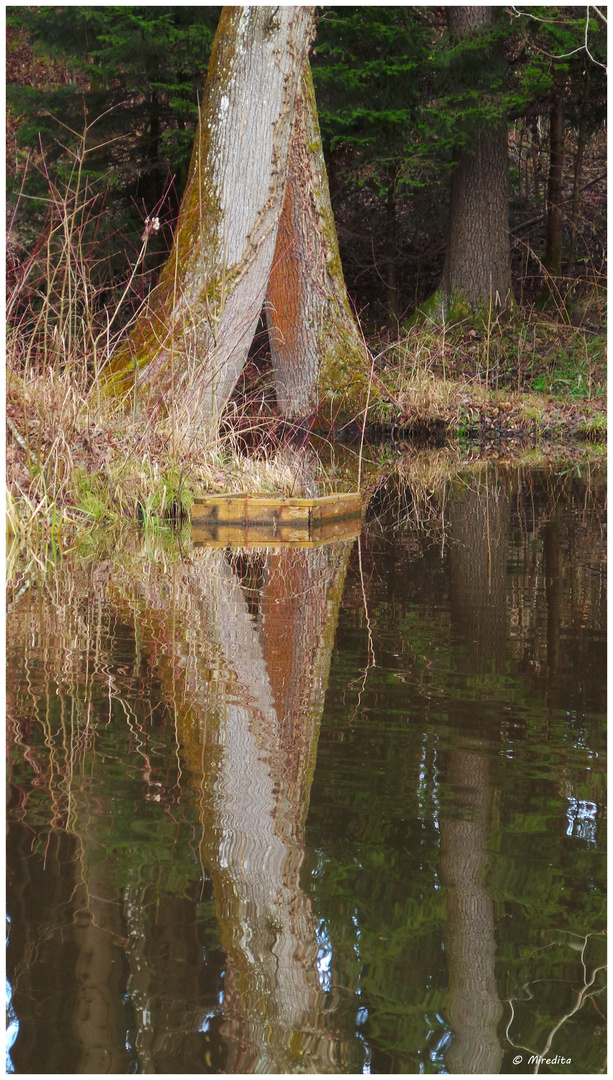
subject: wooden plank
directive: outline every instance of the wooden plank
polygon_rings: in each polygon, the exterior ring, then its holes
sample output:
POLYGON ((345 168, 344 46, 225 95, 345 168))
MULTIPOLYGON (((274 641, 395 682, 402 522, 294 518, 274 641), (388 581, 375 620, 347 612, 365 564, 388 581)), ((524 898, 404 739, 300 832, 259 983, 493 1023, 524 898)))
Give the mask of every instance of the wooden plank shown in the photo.
POLYGON ((361 519, 363 506, 362 498, 359 493, 344 493, 312 499, 276 498, 251 495, 224 495, 206 496, 195 500, 191 512, 192 525, 209 524, 232 526, 268 526, 275 535, 282 526, 292 526, 306 530, 310 533, 328 521, 361 519))
POLYGON ((358 493, 350 493, 342 496, 334 495, 314 500, 311 517, 312 522, 322 522, 341 518, 345 519, 352 516, 361 517, 363 505, 362 496, 358 493))

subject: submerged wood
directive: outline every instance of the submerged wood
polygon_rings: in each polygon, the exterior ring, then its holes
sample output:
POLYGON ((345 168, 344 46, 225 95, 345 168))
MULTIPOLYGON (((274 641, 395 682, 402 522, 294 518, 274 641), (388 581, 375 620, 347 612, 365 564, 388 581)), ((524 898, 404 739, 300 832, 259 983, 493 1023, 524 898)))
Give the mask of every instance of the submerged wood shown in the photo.
POLYGON ((325 391, 330 396, 329 413, 333 419, 344 399, 350 400, 353 414, 358 413, 365 384, 365 351, 347 300, 339 257, 308 61, 308 48, 314 31, 313 7, 227 7, 223 10, 213 47, 189 175, 172 252, 149 303, 130 337, 120 348, 110 367, 111 389, 118 394, 132 394, 148 412, 173 413, 190 436, 216 434, 222 412, 244 367, 265 300, 272 345, 280 411, 288 416, 308 415, 325 391))

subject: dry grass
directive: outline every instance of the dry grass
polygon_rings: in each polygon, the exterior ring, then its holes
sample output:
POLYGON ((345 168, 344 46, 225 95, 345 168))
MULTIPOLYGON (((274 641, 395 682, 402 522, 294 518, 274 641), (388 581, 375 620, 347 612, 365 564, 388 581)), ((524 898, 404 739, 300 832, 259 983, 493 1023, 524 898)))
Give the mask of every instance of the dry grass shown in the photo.
POLYGON ((11 532, 28 534, 37 529, 53 531, 100 522, 117 523, 126 518, 148 522, 178 516, 189 507, 194 494, 205 491, 263 491, 290 494, 306 494, 318 470, 315 456, 282 444, 268 454, 247 457, 229 436, 213 441, 204 437, 176 441, 173 453, 169 436, 172 416, 155 426, 109 399, 97 400, 92 388, 76 383, 69 368, 32 371, 25 377, 10 367, 7 382, 9 522, 11 532))
POLYGON ((139 311, 139 277, 144 266, 150 230, 145 226, 141 250, 127 269, 115 301, 109 302, 109 283, 104 275, 97 240, 105 199, 92 193, 82 175, 88 152, 88 127, 75 160, 73 173, 61 193, 48 176, 48 218, 44 233, 30 252, 21 248, 15 232, 10 226, 9 291, 7 314, 7 471, 9 496, 8 531, 25 539, 49 536, 102 522, 117 525, 126 518, 146 522, 181 517, 195 494, 204 491, 262 491, 289 494, 310 494, 321 470, 315 454, 294 451, 277 416, 253 416, 248 401, 228 412, 220 434, 197 430, 170 393, 152 411, 144 408, 136 392, 123 402, 108 392, 106 370, 139 311))
POLYGON ((443 422, 452 430, 466 422, 467 411, 488 409, 503 402, 519 407, 525 402, 532 406, 536 397, 554 398, 560 405, 580 405, 590 412, 604 412, 604 390, 606 375, 605 339, 603 334, 563 324, 540 312, 530 310, 518 313, 515 319, 504 323, 497 320, 488 326, 474 326, 467 321, 452 323, 423 316, 415 319, 401 339, 382 346, 378 354, 376 371, 382 390, 374 412, 381 420, 409 424, 443 422))

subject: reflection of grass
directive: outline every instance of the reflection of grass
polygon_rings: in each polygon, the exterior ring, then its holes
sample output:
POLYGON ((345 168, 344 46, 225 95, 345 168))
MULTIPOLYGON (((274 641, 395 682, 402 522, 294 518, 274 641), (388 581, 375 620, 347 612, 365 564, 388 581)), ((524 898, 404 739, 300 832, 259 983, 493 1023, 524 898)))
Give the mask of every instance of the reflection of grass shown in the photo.
POLYGON ((604 446, 590 447, 589 457, 570 463, 562 449, 558 459, 550 446, 526 447, 511 465, 489 463, 480 456, 468 457, 461 443, 456 442, 440 450, 417 450, 407 451, 378 475, 374 471, 371 480, 371 491, 368 515, 371 521, 382 521, 396 529, 404 530, 408 526, 436 534, 446 529, 448 523, 446 515, 450 485, 459 479, 470 484, 487 482, 487 477, 497 469, 516 479, 526 470, 525 476, 530 477, 532 470, 539 470, 540 477, 551 477, 551 502, 553 507, 561 495, 555 482, 556 471, 565 466, 564 475, 581 477, 595 490, 603 483, 602 456, 607 451, 604 446))

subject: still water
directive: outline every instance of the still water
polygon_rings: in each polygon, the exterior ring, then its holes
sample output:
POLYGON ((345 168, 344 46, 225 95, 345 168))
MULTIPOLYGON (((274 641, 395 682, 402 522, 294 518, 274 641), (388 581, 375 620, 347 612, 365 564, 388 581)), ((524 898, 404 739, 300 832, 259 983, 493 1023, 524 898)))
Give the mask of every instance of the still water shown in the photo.
POLYGON ((16 1073, 597 1073, 605 1068, 605 599, 604 476, 597 470, 539 473, 501 470, 469 472, 431 490, 396 476, 380 486, 363 533, 313 548, 230 549, 132 537, 113 553, 16 567, 8 589, 8 1071, 16 1073))

